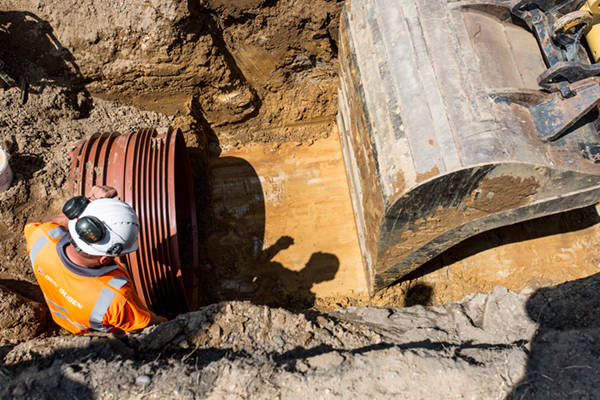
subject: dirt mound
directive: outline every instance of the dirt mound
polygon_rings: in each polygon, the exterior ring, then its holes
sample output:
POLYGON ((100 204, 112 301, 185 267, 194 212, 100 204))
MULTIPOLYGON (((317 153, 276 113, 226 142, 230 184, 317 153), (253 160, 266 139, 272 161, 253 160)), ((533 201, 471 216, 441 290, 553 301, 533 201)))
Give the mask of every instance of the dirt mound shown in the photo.
POLYGON ((490 295, 473 295, 461 302, 432 307, 417 306, 405 308, 354 307, 325 314, 311 312, 298 314, 243 302, 218 303, 184 315, 168 323, 145 329, 142 334, 118 337, 103 334, 33 340, 16 347, 6 355, 3 370, 3 394, 11 398, 45 398, 52 392, 80 398, 88 397, 133 399, 142 398, 410 398, 540 398, 591 397, 597 392, 598 360, 595 342, 600 339, 599 313, 578 318, 568 314, 569 307, 598 310, 597 292, 600 287, 600 275, 538 291, 512 292, 498 286, 490 295))

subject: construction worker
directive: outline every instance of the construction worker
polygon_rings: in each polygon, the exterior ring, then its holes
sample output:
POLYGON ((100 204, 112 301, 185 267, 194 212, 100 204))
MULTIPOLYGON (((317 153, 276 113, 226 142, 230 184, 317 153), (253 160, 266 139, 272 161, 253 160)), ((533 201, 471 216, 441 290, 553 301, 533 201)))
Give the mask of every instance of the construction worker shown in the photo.
POLYGON ((116 189, 105 186, 94 186, 88 198, 78 196, 66 202, 61 213, 54 216, 41 223, 31 223, 24 228, 27 244, 35 275, 55 322, 75 335, 96 331, 118 333, 131 333, 150 325, 165 322, 166 318, 155 315, 146 308, 134 290, 131 279, 124 269, 116 261, 116 257, 135 251, 138 247, 139 221, 133 209, 127 204, 114 198, 117 194, 116 189))

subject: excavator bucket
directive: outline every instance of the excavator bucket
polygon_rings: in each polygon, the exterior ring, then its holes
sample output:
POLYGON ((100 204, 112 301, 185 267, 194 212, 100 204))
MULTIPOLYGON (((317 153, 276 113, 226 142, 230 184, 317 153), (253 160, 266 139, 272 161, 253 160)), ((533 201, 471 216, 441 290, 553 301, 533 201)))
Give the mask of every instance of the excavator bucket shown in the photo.
POLYGON ((600 142, 597 125, 600 96, 599 64, 592 64, 583 35, 592 23, 591 13, 572 2, 561 4, 545 1, 348 0, 342 14, 340 32, 340 79, 338 124, 366 275, 372 294, 400 278, 457 243, 487 230, 594 204, 600 202, 600 142))

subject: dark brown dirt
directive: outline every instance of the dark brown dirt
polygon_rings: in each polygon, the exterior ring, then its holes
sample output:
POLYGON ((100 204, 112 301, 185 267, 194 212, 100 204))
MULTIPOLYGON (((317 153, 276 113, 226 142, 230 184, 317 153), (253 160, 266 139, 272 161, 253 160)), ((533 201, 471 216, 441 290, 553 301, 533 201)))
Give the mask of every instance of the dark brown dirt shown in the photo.
POLYGON ((42 331, 46 324, 46 308, 39 303, 28 300, 17 294, 9 290, 4 286, 0 284, 0 342, 5 343, 17 343, 35 337, 42 331))

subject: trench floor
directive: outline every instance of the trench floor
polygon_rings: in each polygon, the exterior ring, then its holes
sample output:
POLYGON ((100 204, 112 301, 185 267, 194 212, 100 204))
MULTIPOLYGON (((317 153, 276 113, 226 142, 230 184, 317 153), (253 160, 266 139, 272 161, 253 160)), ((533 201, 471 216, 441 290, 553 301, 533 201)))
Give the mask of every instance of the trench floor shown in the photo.
POLYGON ((594 207, 561 214, 485 232, 457 245, 429 262, 398 283, 369 299, 338 134, 336 129, 328 137, 309 144, 254 145, 242 148, 225 148, 219 157, 211 159, 211 177, 215 224, 219 228, 209 239, 213 266, 218 272, 214 289, 221 299, 250 300, 257 303, 277 305, 295 298, 306 298, 310 301, 299 306, 312 305, 317 298, 325 308, 361 304, 374 304, 384 306, 402 306, 414 304, 441 304, 451 301, 459 301, 471 293, 489 293, 498 284, 515 291, 527 287, 535 289, 589 276, 600 272, 600 218, 594 207))

